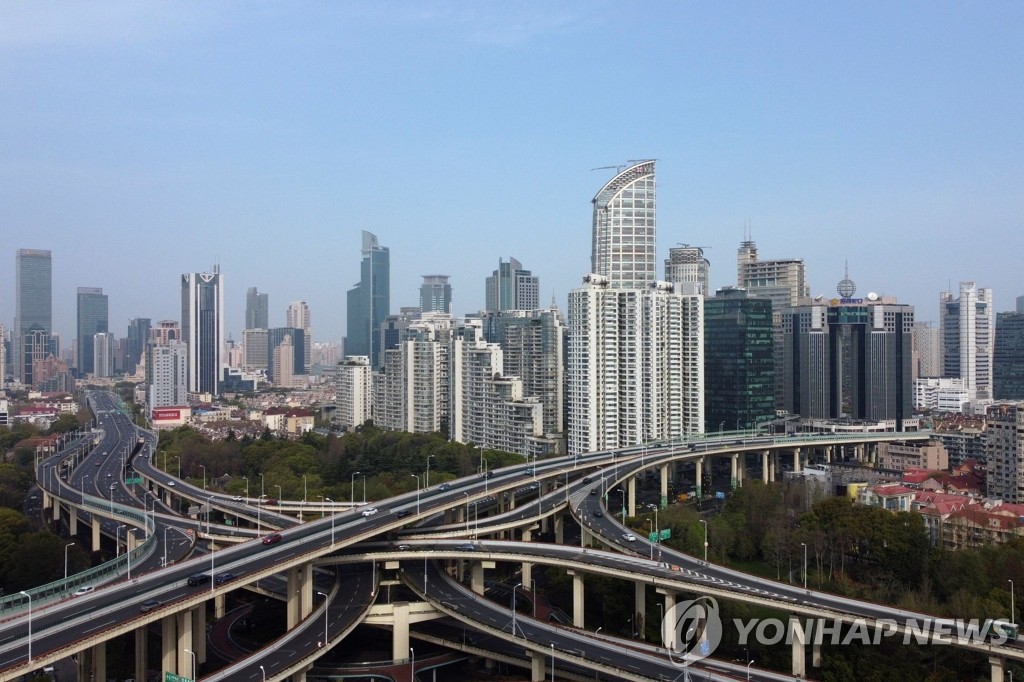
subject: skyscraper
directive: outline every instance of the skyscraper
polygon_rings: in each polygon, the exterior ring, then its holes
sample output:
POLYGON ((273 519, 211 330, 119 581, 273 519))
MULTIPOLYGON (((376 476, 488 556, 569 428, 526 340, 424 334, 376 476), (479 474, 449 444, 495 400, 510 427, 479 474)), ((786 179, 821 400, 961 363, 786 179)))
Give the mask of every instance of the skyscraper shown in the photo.
POLYGON ((222 357, 225 337, 223 319, 223 276, 219 271, 219 266, 214 266, 213 273, 183 273, 181 280, 182 310, 181 334, 188 346, 188 391, 218 395, 220 378, 225 364, 222 357))
POLYGON ((353 429, 372 418, 372 374, 370 370, 368 357, 363 356, 349 356, 337 367, 336 386, 336 408, 333 419, 333 424, 342 430, 353 429))
POLYGON ((449 275, 423 275, 423 282, 420 288, 420 308, 423 313, 440 313, 451 314, 452 288, 448 281, 449 275))
POLYGON ((115 340, 113 335, 108 332, 101 332, 94 335, 91 344, 92 360, 90 373, 99 378, 106 378, 113 376, 114 352, 114 348, 115 340))
POLYGON ((783 346, 781 371, 783 376, 783 408, 806 419, 829 419, 848 418, 872 421, 893 420, 897 431, 904 430, 904 420, 912 417, 912 362, 911 341, 914 313, 914 307, 869 297, 866 301, 800 305, 782 311, 783 346))
POLYGON ((913 340, 914 358, 916 363, 915 372, 915 378, 936 378, 942 376, 941 336, 939 329, 932 326, 930 322, 915 322, 912 335, 913 340))
POLYGON ((362 236, 362 248, 361 277, 359 282, 347 292, 347 335, 345 341, 345 354, 369 356, 372 368, 378 368, 381 350, 380 337, 380 325, 390 313, 390 260, 388 248, 379 246, 376 235, 364 230, 362 236))
POLYGON ((737 287, 746 289, 750 295, 770 298, 774 313, 780 314, 787 308, 797 305, 799 299, 809 296, 809 288, 806 282, 805 267, 802 259, 789 259, 759 260, 757 246, 752 240, 744 240, 737 252, 737 287))
POLYGON ((635 163, 615 175, 593 198, 592 261, 592 273, 607 278, 607 286, 613 289, 644 289, 656 280, 655 162, 650 160, 635 163))
POLYGON ((139 365, 143 363, 147 346, 150 336, 151 318, 131 318, 129 324, 127 338, 126 361, 125 370, 127 374, 135 374, 139 365))
POLYGON ((13 339, 15 358, 14 366, 18 378, 27 384, 26 375, 31 375, 31 365, 34 360, 41 360, 45 357, 36 358, 26 352, 26 336, 35 331, 44 332, 48 335, 52 333, 52 262, 50 250, 20 249, 16 253, 16 282, 15 321, 13 339))
MULTIPOLYGON (((76 366, 80 376, 95 373, 94 344, 94 338, 96 334, 108 332, 108 298, 103 292, 101 288, 85 287, 78 287, 77 292, 77 357, 76 366)), ((108 373, 101 376, 109 376, 110 367, 104 367, 108 373)))
POLYGON ((267 354, 266 365, 268 378, 275 376, 278 371, 275 364, 278 354, 275 350, 285 342, 289 343, 290 365, 288 372, 291 377, 297 374, 306 365, 305 346, 305 334, 302 329, 294 327, 279 327, 267 330, 266 342, 267 354))
POLYGON ((963 378, 971 400, 980 399, 992 398, 992 383, 993 325, 994 321, 992 289, 980 288, 973 282, 960 282, 958 298, 954 298, 952 292, 941 292, 940 297, 940 324, 942 335, 943 359, 943 376, 963 378))
POLYGON ((710 297, 712 292, 710 282, 710 263, 704 256, 703 247, 684 245, 670 248, 668 258, 665 262, 665 279, 674 284, 681 293, 695 293, 710 297))
POLYGON ((1000 499, 1008 503, 1024 503, 1024 404, 1012 403, 992 405, 987 408, 985 437, 987 495, 991 498, 1000 499))
POLYGON ((509 310, 533 310, 539 308, 539 278, 532 275, 529 270, 524 270, 518 260, 510 257, 507 263, 499 257, 499 266, 485 281, 485 309, 489 312, 499 312, 509 310))
POLYGON ((311 326, 311 318, 309 308, 305 301, 295 301, 290 304, 286 312, 286 326, 303 330, 303 365, 294 365, 294 373, 299 374, 309 374, 312 353, 311 326))
POLYGON ((172 339, 164 343, 154 344, 150 350, 152 376, 149 388, 149 410, 151 415, 154 408, 187 405, 188 349, 187 344, 172 339))
POLYGON ((264 293, 259 293, 257 287, 251 287, 247 289, 246 300, 246 308, 245 329, 265 329, 269 328, 269 311, 268 294, 264 293))
POLYGON ((1016 312, 997 313, 993 362, 994 400, 1024 400, 1024 313, 1016 312))

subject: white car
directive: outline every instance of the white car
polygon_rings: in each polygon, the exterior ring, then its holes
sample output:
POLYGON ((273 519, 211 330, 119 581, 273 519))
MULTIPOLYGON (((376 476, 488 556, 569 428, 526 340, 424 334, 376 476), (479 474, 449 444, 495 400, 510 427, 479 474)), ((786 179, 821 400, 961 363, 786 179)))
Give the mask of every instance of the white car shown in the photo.
POLYGON ((637 539, 635 535, 631 533, 624 533, 622 537, 625 541, 630 542, 635 542, 637 539))
POLYGON ((82 596, 90 593, 94 591, 96 587, 89 585, 91 586, 83 586, 79 588, 75 591, 74 596, 82 596))
POLYGON ((374 515, 378 513, 378 509, 373 507, 365 509, 361 512, 363 517, 368 517, 374 515))

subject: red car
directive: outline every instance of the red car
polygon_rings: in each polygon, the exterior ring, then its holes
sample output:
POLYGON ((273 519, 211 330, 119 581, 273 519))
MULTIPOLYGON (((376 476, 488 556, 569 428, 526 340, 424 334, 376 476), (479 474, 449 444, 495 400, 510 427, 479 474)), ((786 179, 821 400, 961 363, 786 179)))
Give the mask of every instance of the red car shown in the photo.
POLYGON ((274 532, 266 536, 262 539, 262 544, 267 545, 274 544, 282 540, 282 534, 274 532))

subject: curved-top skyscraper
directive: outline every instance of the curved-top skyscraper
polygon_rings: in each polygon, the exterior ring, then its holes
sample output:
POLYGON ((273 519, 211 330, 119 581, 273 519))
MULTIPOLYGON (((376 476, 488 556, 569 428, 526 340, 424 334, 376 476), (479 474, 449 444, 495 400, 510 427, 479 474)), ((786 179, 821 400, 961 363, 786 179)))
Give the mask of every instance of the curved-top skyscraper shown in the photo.
POLYGON ((656 281, 655 160, 639 161, 617 174, 593 198, 592 273, 606 277, 611 288, 646 289, 656 281))

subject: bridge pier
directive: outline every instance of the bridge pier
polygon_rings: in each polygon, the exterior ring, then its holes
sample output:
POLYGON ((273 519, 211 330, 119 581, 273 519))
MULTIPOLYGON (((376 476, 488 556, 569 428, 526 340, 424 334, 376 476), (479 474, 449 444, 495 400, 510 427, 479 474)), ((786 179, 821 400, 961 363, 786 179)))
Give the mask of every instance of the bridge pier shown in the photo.
POLYGON ((69 532, 70 536, 75 537, 78 532, 78 519, 77 508, 72 504, 69 508, 69 532))
POLYGON ((777 477, 777 473, 779 466, 779 453, 776 451, 771 454, 769 462, 769 482, 775 482, 777 477))
POLYGON ((148 632, 146 627, 137 627, 134 632, 134 649, 135 653, 134 668, 135 680, 145 680, 147 667, 148 653, 148 632))
POLYGON ((734 452, 730 457, 731 471, 731 489, 734 490, 738 487, 738 482, 739 478, 738 474, 739 454, 734 452))
MULTIPOLYGON (((61 518, 61 505, 60 501, 56 498, 52 498, 53 514, 53 521, 59 522, 61 518)), ((46 495, 44 491, 44 500, 46 495)), ((73 508, 69 506, 69 509, 73 508)))
POLYGON ((991 666, 991 682, 1004 682, 1005 678, 1005 661, 1003 658, 993 656, 988 658, 991 666))
POLYGON ((788 623, 789 634, 792 644, 792 675, 802 677, 806 674, 805 632, 799 619, 795 617, 790 617, 788 623))
MULTIPOLYGON (((163 670, 168 671, 178 672, 176 651, 176 616, 172 614, 161 619, 161 663, 163 670)), ((78 679, 85 679, 83 676, 78 679)))
POLYGON ((627 514, 630 518, 636 515, 636 478, 633 474, 629 476, 627 486, 627 514))
POLYGON ((91 670, 92 670, 93 680, 106 680, 106 642, 101 642, 90 647, 92 661, 91 670))
POLYGON ((484 593, 484 567, 482 562, 472 562, 471 566, 470 585, 473 592, 483 596, 484 593))
POLYGON ((287 599, 287 629, 291 629, 312 612, 312 564, 308 562, 290 569, 287 573, 288 594, 287 599))
POLYGON ((769 457, 770 455, 768 450, 764 450, 762 453, 762 482, 766 484, 769 482, 769 457))
POLYGON ((634 581, 634 624, 641 640, 645 640, 645 628, 644 626, 646 614, 646 583, 639 581, 634 581))
POLYGON ((88 680, 91 674, 89 650, 83 650, 78 654, 76 662, 76 680, 88 680))
POLYGON ((822 664, 821 642, 816 639, 812 644, 811 666, 815 668, 820 668, 822 664))
POLYGON ((703 467, 706 456, 705 455, 695 459, 695 488, 698 501, 703 498, 703 467))
MULTIPOLYGON (((525 586, 530 586, 532 579, 532 563, 525 562, 521 564, 521 571, 522 581, 525 586)), ((521 532, 521 538, 522 542, 531 542, 532 533, 531 530, 527 529, 521 532)))
POLYGON ((573 626, 579 628, 584 628, 584 586, 583 575, 576 571, 570 570, 566 573, 571 576, 573 581, 573 626))
POLYGON ((832 461, 833 449, 833 445, 828 445, 824 448, 825 462, 830 464, 832 461))
POLYGON ((195 639, 195 646, 193 650, 199 663, 205 663, 207 659, 206 610, 206 601, 191 610, 193 626, 194 631, 200 634, 195 639))
POLYGON ((565 521, 564 516, 560 513, 553 516, 554 529, 555 543, 561 545, 564 541, 564 529, 565 521))
POLYGON ((192 654, 195 650, 193 638, 192 615, 191 611, 182 611, 174 614, 177 634, 176 643, 177 668, 179 676, 182 670, 190 671, 187 676, 194 680, 198 671, 193 669, 192 654))
POLYGON ((93 515, 91 523, 91 529, 92 551, 97 552, 101 550, 100 539, 100 521, 97 516, 93 515))
POLYGON ((531 664, 531 682, 545 682, 546 674, 546 655, 533 651, 530 652, 531 664))
POLYGON ((661 509, 666 509, 668 502, 668 488, 670 464, 664 464, 660 469, 660 503, 661 509))
POLYGON ((802 463, 803 453, 802 448, 797 447, 793 451, 793 472, 799 474, 802 470, 802 463))
POLYGON ((392 657, 393 661, 401 661, 409 658, 409 602, 395 602, 393 605, 393 622, 392 657))
POLYGON ((214 597, 214 615, 216 619, 223 618, 226 612, 226 593, 221 593, 214 597))

